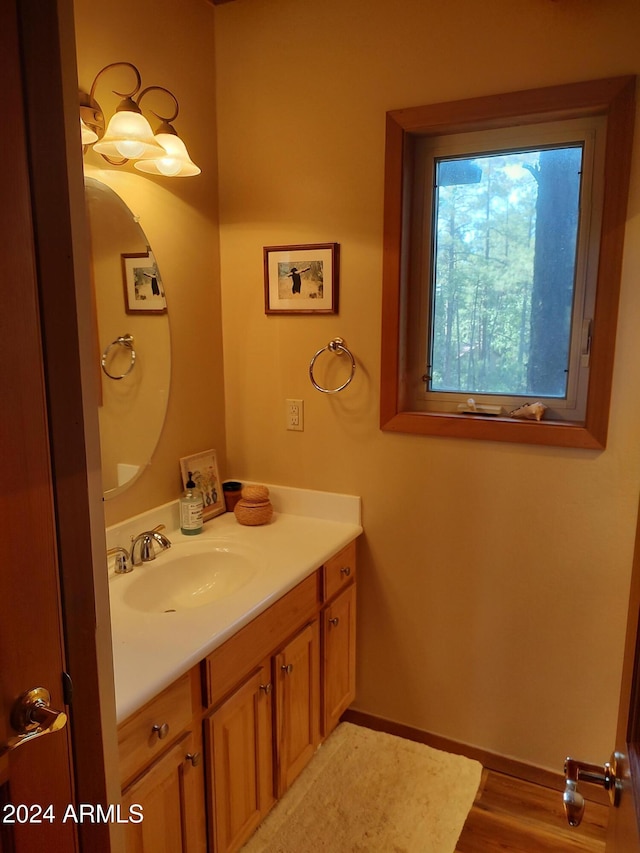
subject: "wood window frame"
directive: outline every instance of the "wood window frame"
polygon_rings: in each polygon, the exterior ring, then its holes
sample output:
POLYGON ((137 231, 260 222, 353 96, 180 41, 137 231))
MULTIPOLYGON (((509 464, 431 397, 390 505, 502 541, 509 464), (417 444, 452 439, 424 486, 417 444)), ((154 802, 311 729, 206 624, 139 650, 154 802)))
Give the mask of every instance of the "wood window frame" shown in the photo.
POLYGON ((390 111, 386 121, 380 422, 381 430, 429 435, 604 450, 607 438, 629 180, 632 154, 636 77, 625 76, 390 111), (408 299, 408 265, 413 147, 418 138, 592 116, 605 115, 607 122, 601 238, 586 415, 584 422, 528 421, 452 413, 418 412, 403 407, 403 378, 407 347, 408 299))

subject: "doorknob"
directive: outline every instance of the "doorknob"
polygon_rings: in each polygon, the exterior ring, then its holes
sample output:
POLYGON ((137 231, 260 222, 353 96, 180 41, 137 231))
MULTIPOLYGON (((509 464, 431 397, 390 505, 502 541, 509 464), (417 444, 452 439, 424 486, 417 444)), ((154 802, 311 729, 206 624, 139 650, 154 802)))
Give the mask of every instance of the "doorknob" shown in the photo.
POLYGON ((10 723, 12 727, 18 734, 0 746, 0 755, 40 736, 60 730, 66 725, 67 717, 65 713, 50 708, 50 694, 44 687, 37 687, 23 693, 16 701, 13 706, 10 717, 10 723))
POLYGON ((582 819, 585 807, 585 801, 577 786, 579 781, 602 785, 609 793, 610 802, 614 806, 618 806, 620 795, 620 781, 617 777, 617 757, 614 752, 608 762, 603 765, 592 764, 585 762, 580 762, 568 757, 565 763, 565 788, 563 796, 563 803, 567 819, 570 826, 578 826, 582 819))

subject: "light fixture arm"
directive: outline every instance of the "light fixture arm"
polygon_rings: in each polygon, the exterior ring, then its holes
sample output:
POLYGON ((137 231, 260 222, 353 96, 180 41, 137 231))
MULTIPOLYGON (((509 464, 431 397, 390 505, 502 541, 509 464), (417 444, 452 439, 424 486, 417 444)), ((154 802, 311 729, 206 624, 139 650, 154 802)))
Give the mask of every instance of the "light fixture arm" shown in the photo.
POLYGON ((97 83, 100 77, 108 70, 115 67, 123 66, 131 68, 135 74, 136 84, 132 91, 123 93, 113 89, 113 93, 124 99, 132 99, 140 90, 142 82, 140 73, 137 67, 132 63, 124 61, 120 61, 109 64, 100 70, 95 77, 90 90, 89 95, 90 100, 94 100, 94 95, 97 83))
POLYGON ((136 102, 139 106, 144 96, 149 92, 154 90, 161 91, 169 95, 172 99, 175 105, 175 111, 169 116, 164 116, 153 110, 149 109, 150 112, 164 124, 169 124, 175 120, 179 113, 179 104, 175 95, 169 90, 164 87, 158 86, 149 86, 142 90, 139 95, 136 102))

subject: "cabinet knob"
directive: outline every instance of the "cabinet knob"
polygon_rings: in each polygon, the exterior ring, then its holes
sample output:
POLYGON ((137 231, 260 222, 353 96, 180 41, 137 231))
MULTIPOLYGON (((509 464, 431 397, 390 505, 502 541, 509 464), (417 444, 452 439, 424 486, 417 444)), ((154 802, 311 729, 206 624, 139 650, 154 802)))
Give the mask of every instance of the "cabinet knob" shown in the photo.
POLYGON ((330 625, 337 626, 339 623, 339 617, 333 617, 335 618, 331 618, 328 620, 330 625))
POLYGON ((262 691, 267 695, 271 694, 272 690, 272 686, 271 682, 266 684, 261 684, 259 689, 262 691))
POLYGON ((345 577, 349 577, 351 573, 351 567, 349 566, 345 566, 340 569, 340 573, 344 575, 345 577))
POLYGON ((185 759, 190 761, 193 767, 197 767, 201 762, 202 757, 200 752, 196 752, 194 753, 190 753, 186 754, 185 759))
POLYGON ((286 674, 291 674, 293 670, 293 664, 289 663, 290 664, 283 665, 281 666, 281 670, 286 674))
POLYGON ((169 726, 166 722, 161 725, 157 725, 157 724, 152 727, 152 732, 157 734, 158 739, 162 740, 168 735, 169 731, 169 726))

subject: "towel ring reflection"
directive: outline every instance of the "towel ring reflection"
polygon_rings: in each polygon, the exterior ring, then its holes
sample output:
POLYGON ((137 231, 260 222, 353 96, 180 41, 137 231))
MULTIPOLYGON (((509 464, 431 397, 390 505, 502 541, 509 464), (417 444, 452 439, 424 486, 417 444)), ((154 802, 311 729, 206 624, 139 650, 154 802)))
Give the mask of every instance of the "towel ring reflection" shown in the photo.
POLYGON ((132 370, 135 364, 136 358, 136 353, 133 347, 134 339, 130 334, 125 334, 117 338, 108 345, 102 354, 101 363, 102 370, 110 378, 116 380, 120 380, 126 377, 132 370), (115 346, 122 346, 130 351, 130 363, 127 370, 120 375, 111 374, 106 366, 106 362, 111 349, 115 346))
POLYGON ((356 365, 354 357, 348 348, 346 347, 345 342, 342 338, 337 337, 331 341, 324 347, 317 352, 315 354, 311 360, 309 368, 309 375, 311 382, 316 390, 328 394, 334 394, 339 392, 346 388, 351 382, 355 373, 356 365), (343 384, 336 388, 332 389, 325 388, 318 384, 314 377, 313 370, 317 358, 325 351, 330 351, 339 356, 345 354, 351 359, 351 371, 349 376, 343 384))

